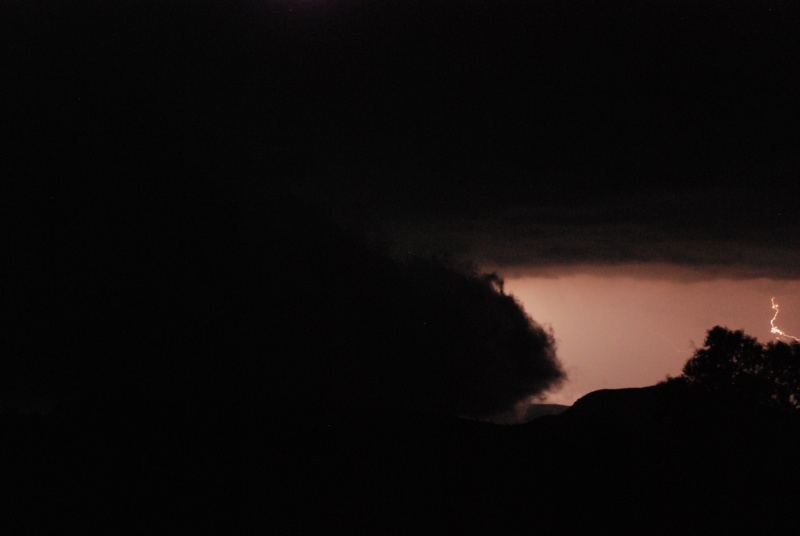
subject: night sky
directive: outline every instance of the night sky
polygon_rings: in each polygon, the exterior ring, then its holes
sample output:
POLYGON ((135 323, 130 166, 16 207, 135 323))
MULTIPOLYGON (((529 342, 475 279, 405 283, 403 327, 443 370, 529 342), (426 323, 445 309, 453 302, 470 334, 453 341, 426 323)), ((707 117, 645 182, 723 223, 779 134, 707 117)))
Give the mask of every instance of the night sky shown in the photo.
POLYGON ((3 79, 2 124, 4 211, 12 237, 4 255, 11 319, 2 327, 12 355, 3 372, 3 404, 28 404, 91 388, 168 390, 175 382, 256 392, 241 376, 281 378, 269 386, 302 385, 290 398, 358 391, 359 399, 434 408, 445 413, 486 416, 537 395, 565 405, 595 388, 650 385, 679 370, 710 328, 720 323, 767 340, 773 295, 781 306, 780 327, 790 333, 800 333, 800 98, 800 5, 782 0, 704 1, 243 0, 226 2, 26 1, 4 1, 0 17, 3 79), (432 256, 497 274, 536 324, 526 333, 513 302, 485 291, 497 282, 462 278, 426 260, 432 256), (224 348, 232 355, 269 355, 268 365, 214 358, 212 349, 224 348), (514 352, 539 356, 522 368, 502 368, 514 352), (442 395, 435 386, 448 377, 454 386, 442 395), (432 366, 419 352, 447 356, 432 366), (331 354, 299 363, 325 346, 331 354), (447 326, 431 336, 428 322, 447 326), (283 335, 263 336, 265 324, 283 335), (366 354, 389 356, 379 365, 366 354))

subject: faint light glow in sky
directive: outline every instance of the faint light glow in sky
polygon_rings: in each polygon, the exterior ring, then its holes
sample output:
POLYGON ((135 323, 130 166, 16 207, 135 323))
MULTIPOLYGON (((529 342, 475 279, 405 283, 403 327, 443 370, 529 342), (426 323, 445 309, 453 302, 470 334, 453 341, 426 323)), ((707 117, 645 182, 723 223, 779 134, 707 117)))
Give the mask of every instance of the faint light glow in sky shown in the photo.
POLYGON ((557 353, 569 376, 562 389, 547 396, 548 403, 571 404, 578 398, 592 391, 605 388, 641 387, 656 384, 668 375, 677 376, 696 348, 702 346, 707 330, 717 325, 740 329, 764 342, 775 339, 771 332, 772 296, 781 307, 781 327, 789 333, 800 333, 800 280, 740 279, 713 279, 702 281, 689 281, 666 277, 650 278, 627 275, 615 277, 606 272, 600 274, 576 273, 563 277, 508 277, 504 289, 516 297, 535 321, 553 329, 557 345, 557 353))

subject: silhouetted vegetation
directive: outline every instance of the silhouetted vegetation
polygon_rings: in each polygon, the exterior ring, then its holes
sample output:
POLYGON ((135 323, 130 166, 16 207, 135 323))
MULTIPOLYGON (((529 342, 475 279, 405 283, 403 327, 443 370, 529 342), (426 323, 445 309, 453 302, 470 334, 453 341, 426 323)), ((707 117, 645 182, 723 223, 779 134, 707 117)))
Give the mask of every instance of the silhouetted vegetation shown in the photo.
POLYGON ((672 381, 684 382, 688 385, 713 392, 729 395, 767 406, 789 410, 800 410, 800 344, 793 342, 789 344, 779 341, 771 341, 766 344, 759 343, 757 339, 747 335, 741 330, 734 331, 717 325, 708 331, 703 347, 697 350, 684 366, 682 376, 672 381))

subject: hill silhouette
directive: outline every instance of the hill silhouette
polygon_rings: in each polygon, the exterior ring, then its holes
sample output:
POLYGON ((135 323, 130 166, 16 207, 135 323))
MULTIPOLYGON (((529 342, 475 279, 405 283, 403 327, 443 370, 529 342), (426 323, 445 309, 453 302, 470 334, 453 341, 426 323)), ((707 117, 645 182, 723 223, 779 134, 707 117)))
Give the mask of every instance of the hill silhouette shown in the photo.
POLYGON ((65 408, 46 416, 2 416, 4 480, 14 521, 23 521, 33 530, 79 526, 133 533, 156 529, 162 533, 227 530, 309 534, 324 530, 391 534, 520 533, 535 530, 557 530, 569 534, 588 532, 627 532, 704 534, 715 530, 773 533, 794 520, 798 494, 800 426, 795 416, 756 406, 744 406, 704 393, 664 384, 646 388, 598 391, 585 396, 560 415, 542 417, 526 425, 502 426, 403 410, 293 406, 273 414, 219 407, 88 406, 65 408))

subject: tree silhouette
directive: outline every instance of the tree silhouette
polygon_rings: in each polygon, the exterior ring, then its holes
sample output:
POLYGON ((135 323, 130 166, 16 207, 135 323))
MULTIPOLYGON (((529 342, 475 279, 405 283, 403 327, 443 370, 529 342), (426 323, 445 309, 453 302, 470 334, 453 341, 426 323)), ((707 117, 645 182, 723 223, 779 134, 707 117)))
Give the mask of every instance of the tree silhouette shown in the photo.
POLYGON ((761 404, 800 411, 800 344, 794 342, 790 345, 778 340, 761 345, 756 338, 747 335, 741 330, 733 331, 721 326, 716 326, 708 331, 704 344, 683 367, 683 379, 691 385, 711 391, 731 394, 761 404))

